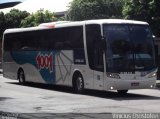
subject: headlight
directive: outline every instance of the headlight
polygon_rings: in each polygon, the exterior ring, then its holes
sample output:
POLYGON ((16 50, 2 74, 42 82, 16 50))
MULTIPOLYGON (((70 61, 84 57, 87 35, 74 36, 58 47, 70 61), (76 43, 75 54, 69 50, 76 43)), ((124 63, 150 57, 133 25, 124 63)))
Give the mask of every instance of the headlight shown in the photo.
POLYGON ((111 78, 120 79, 122 78, 118 75, 120 74, 114 73, 107 73, 107 77, 111 78))
POLYGON ((149 74, 148 78, 156 77, 158 75, 156 74, 158 73, 154 72, 150 74, 149 74))

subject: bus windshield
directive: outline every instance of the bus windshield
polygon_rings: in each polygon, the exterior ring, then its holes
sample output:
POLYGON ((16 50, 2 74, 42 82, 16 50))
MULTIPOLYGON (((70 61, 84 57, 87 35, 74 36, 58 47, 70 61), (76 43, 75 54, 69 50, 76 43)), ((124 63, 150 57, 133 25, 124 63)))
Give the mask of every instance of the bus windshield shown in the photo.
POLYGON ((106 37, 106 66, 107 72, 129 72, 142 71, 149 70, 153 69, 155 65, 154 54, 154 49, 152 33, 151 32, 148 25, 142 25, 118 24, 104 24, 103 28, 105 39, 106 37))

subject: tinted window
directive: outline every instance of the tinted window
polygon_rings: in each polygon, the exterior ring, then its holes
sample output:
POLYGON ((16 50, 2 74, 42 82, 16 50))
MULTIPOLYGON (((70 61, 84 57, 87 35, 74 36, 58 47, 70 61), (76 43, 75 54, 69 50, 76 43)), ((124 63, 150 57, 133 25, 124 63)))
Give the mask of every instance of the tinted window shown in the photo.
POLYGON ((82 48, 84 47, 83 42, 83 27, 81 26, 76 26, 78 27, 73 27, 61 28, 46 30, 44 34, 45 34, 44 36, 45 38, 43 39, 46 39, 49 43, 49 47, 47 48, 52 49, 56 49, 60 50, 58 49, 66 50, 73 49, 82 48))
POLYGON ((120 24, 105 24, 103 28, 104 28, 104 34, 106 38, 107 47, 106 54, 106 64, 107 64, 106 68, 108 72, 134 72, 138 70, 148 70, 153 68, 154 66, 154 62, 153 41, 151 33, 148 26, 144 25, 138 25, 120 24))
POLYGON ((44 30, 31 31, 16 33, 14 33, 6 34, 4 39, 5 39, 4 45, 4 49, 7 50, 55 50, 53 49, 62 50, 66 50, 83 48, 84 47, 83 42, 83 27, 81 26, 78 26, 74 27, 61 28, 44 30))
POLYGON ((101 36, 100 25, 93 24, 95 25, 86 25, 86 37, 87 47, 88 59, 89 63, 89 67, 94 70, 102 71, 104 70, 103 65, 103 53, 102 48, 101 50, 99 43, 100 45, 101 36))

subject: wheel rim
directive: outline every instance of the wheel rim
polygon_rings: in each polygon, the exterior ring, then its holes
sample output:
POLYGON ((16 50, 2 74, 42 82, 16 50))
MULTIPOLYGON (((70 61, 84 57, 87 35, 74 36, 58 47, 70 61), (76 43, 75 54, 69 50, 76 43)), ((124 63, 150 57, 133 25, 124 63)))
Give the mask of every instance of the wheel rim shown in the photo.
POLYGON ((21 71, 20 70, 19 79, 20 83, 23 83, 24 81, 24 73, 21 71))
POLYGON ((82 77, 78 77, 76 83, 77 88, 78 90, 82 90, 83 88, 83 82, 82 77))

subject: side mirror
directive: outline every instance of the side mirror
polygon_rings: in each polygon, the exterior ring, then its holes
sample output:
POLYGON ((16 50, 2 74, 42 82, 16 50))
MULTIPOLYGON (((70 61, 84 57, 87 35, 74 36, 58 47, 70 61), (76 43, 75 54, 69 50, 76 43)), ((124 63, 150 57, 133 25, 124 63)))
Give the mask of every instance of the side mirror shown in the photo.
POLYGON ((106 40, 104 39, 106 39, 103 35, 101 38, 100 44, 100 48, 101 46, 102 50, 105 50, 106 48, 106 40))

